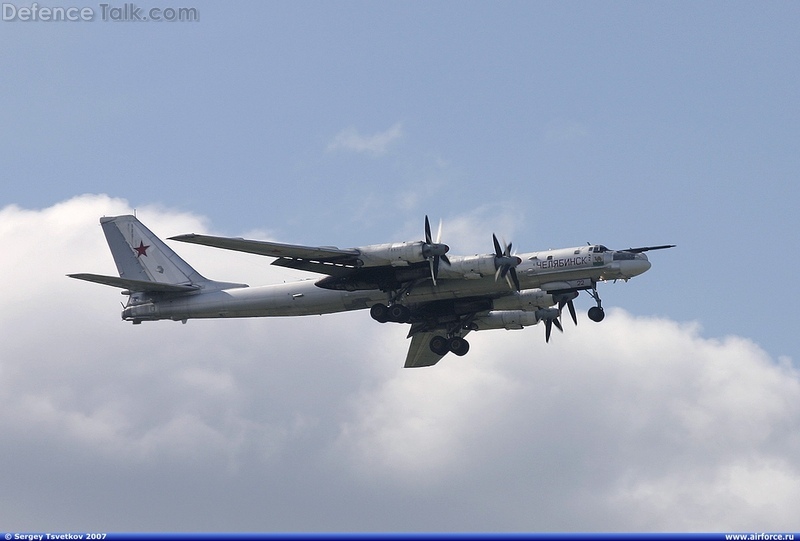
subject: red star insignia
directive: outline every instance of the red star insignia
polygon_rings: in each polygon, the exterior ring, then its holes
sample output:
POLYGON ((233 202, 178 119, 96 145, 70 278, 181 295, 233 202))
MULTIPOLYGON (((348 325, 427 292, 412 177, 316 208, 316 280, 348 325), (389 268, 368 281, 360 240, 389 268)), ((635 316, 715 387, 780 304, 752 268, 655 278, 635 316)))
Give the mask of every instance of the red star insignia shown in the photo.
POLYGON ((138 247, 134 247, 134 249, 137 253, 137 257, 141 257, 142 255, 147 256, 146 250, 151 246, 149 245, 144 245, 142 241, 140 241, 140 245, 138 247))

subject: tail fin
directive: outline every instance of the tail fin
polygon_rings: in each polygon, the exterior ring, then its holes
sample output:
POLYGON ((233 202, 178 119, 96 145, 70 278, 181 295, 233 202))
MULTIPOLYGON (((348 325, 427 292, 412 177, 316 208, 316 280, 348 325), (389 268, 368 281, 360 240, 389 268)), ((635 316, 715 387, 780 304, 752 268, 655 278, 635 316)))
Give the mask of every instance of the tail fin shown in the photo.
POLYGON ((128 216, 106 217, 99 219, 101 224, 120 276, 127 279, 181 285, 197 285, 209 281, 202 276, 158 238, 134 216, 128 216))
POLYGON ((236 284, 212 281, 202 276, 179 256, 135 217, 130 215, 113 217, 102 217, 100 222, 119 273, 119 278, 115 277, 91 274, 71 274, 70 277, 128 289, 133 292, 184 292, 201 289, 225 289, 237 287, 248 287, 244 284, 236 284))

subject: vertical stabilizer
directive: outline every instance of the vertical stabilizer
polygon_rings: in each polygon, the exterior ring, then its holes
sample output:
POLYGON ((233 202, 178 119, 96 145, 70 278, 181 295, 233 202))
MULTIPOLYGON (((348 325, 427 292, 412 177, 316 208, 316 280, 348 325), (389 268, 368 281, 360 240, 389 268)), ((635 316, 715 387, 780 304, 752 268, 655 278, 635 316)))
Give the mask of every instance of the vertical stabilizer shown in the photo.
POLYGON ((177 285, 198 285, 210 282, 196 271, 135 217, 130 215, 113 217, 102 217, 100 222, 121 278, 129 280, 146 281, 177 285))
POLYGON ((219 290, 248 287, 247 284, 220 282, 206 279, 196 271, 135 217, 130 215, 113 217, 102 217, 100 222, 119 273, 119 277, 85 273, 67 275, 73 278, 125 289, 127 293, 134 292, 179 294, 204 290, 219 290))

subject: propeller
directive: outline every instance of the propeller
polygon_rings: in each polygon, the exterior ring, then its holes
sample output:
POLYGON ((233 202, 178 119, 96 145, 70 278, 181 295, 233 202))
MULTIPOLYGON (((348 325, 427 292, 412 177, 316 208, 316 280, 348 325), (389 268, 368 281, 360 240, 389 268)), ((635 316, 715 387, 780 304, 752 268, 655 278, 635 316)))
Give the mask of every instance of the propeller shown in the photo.
POLYGON ((495 251, 495 266, 497 270, 495 276, 495 282, 500 278, 505 278, 510 288, 520 292, 520 285, 515 267, 523 261, 518 257, 511 255, 512 243, 508 243, 503 250, 496 236, 493 233, 493 240, 495 251))
POLYGON ((434 286, 436 285, 436 279, 438 275, 439 266, 441 261, 450 266, 450 261, 446 254, 449 250, 449 246, 440 242, 442 233, 442 221, 440 220, 435 243, 432 238, 430 223, 427 214, 425 217, 425 241, 422 247, 422 254, 430 262, 431 276, 434 286))
POLYGON ((563 328, 559 319, 561 311, 554 308, 545 308, 537 310, 536 314, 537 318, 545 323, 545 337, 548 344, 551 335, 553 324, 561 332, 563 332, 563 328))
POLYGON ((561 311, 565 304, 568 308, 572 319, 573 319, 575 325, 577 325, 577 319, 576 312, 573 300, 569 299, 570 300, 563 300, 559 301, 559 311, 561 311))
POLYGON ((554 297, 558 302, 558 309, 560 315, 565 305, 568 307, 573 322, 577 325, 578 321, 574 304, 573 299, 577 297, 579 293, 576 290, 575 292, 559 294, 554 297))
POLYGON ((546 342, 549 343, 550 336, 551 334, 553 324, 559 329, 559 331, 563 332, 563 328, 558 318, 544 319, 545 326, 545 330, 546 342))

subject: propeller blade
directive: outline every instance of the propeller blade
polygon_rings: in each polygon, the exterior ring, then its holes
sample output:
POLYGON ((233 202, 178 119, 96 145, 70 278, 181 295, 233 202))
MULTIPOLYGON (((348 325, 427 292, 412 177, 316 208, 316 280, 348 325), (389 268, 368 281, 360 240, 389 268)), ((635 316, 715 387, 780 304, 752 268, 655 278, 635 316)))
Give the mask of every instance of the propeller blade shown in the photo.
POLYGON ((558 308, 560 313, 565 305, 568 307, 570 314, 576 326, 577 324, 577 317, 574 304, 572 299, 567 300, 563 298, 559 301, 558 308))
POLYGON ((545 326, 545 331, 546 343, 548 343, 551 335, 552 330, 552 326, 555 325, 557 329, 561 332, 563 332, 563 328, 558 318, 549 318, 544 320, 545 326))
MULTIPOLYGON (((441 242, 443 227, 443 222, 440 218, 439 222, 436 240, 436 244, 440 244, 441 242)), ((443 261, 446 265, 450 266, 450 260, 446 254, 441 254, 443 255, 437 256, 437 262, 436 266, 437 270, 437 276, 438 274, 438 270, 439 260, 443 261)))
POLYGON ((430 225, 428 216, 426 214, 425 219, 425 242, 428 244, 432 244, 432 238, 430 225))
POLYGON ((577 325, 578 321, 577 319, 576 312, 574 304, 572 300, 569 300, 567 303, 568 308, 575 325, 577 325))
POLYGON ((450 265, 450 259, 445 255, 449 248, 447 245, 440 242, 442 234, 442 229, 443 225, 441 220, 439 221, 436 242, 433 242, 429 218, 426 214, 424 226, 425 240, 422 246, 422 256, 429 261, 431 272, 431 276, 434 286, 437 284, 436 279, 438 276, 440 262, 444 261, 446 265, 450 265))
POLYGON ((500 244, 496 236, 496 235, 493 234, 493 239, 495 250, 495 254, 498 258, 503 256, 503 252, 500 244))
POLYGON ((521 290, 519 281, 516 270, 514 267, 510 267, 510 273, 509 273, 513 282, 516 291, 520 291, 521 290))

